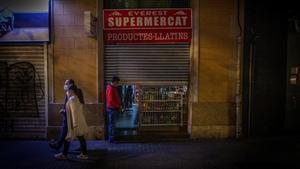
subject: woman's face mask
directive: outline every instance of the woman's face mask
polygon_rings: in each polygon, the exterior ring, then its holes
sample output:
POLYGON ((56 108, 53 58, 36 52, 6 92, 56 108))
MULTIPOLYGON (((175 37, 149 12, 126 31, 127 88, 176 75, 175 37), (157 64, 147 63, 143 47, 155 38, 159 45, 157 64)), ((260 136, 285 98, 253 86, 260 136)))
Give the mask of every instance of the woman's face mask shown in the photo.
POLYGON ((69 87, 68 85, 64 85, 64 91, 67 91, 69 87))

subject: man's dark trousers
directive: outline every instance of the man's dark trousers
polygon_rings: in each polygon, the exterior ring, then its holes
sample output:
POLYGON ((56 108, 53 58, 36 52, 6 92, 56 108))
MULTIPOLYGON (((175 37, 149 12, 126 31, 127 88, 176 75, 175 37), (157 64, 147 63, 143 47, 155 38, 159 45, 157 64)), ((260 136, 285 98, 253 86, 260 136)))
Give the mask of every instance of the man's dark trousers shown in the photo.
POLYGON ((115 121, 116 117, 119 112, 119 109, 115 109, 109 108, 107 109, 108 117, 108 139, 110 142, 114 141, 115 131, 115 121))

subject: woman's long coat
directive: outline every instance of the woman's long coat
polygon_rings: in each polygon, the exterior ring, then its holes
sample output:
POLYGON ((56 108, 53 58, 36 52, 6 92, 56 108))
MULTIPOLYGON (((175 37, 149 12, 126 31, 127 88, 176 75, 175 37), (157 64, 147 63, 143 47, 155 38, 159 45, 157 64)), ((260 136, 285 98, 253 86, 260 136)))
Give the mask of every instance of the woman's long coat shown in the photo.
POLYGON ((83 111, 83 104, 80 103, 78 97, 76 96, 71 96, 68 100, 67 104, 66 105, 67 118, 68 128, 68 132, 66 138, 66 140, 71 141, 78 136, 83 136, 87 134, 88 132, 88 125, 87 125, 83 111))

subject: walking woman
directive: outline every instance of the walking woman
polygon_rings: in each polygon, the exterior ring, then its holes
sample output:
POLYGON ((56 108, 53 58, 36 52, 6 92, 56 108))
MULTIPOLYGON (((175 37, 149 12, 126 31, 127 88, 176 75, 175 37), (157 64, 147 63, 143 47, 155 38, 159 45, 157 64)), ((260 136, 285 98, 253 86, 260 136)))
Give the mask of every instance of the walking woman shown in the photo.
POLYGON ((83 112, 83 106, 84 102, 82 97, 78 96, 78 89, 75 85, 71 85, 67 91, 68 101, 66 105, 67 120, 68 126, 68 131, 67 135, 65 139, 63 152, 55 155, 55 158, 58 159, 62 160, 67 159, 68 149, 69 151, 70 142, 76 138, 80 141, 81 153, 81 154, 77 156, 77 158, 82 159, 88 159, 87 151, 87 147, 84 135, 88 133, 88 128, 83 112))

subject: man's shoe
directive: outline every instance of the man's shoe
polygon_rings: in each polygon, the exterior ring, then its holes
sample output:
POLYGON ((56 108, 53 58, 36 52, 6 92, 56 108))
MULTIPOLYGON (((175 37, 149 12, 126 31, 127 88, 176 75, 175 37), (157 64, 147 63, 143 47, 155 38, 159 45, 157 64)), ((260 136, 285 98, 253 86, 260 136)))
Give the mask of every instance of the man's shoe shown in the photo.
POLYGON ((54 157, 58 160, 66 160, 67 158, 67 156, 62 153, 57 153, 59 154, 55 154, 54 157))
POLYGON ((88 155, 82 153, 79 155, 77 155, 77 158, 83 160, 87 160, 88 159, 88 155))

